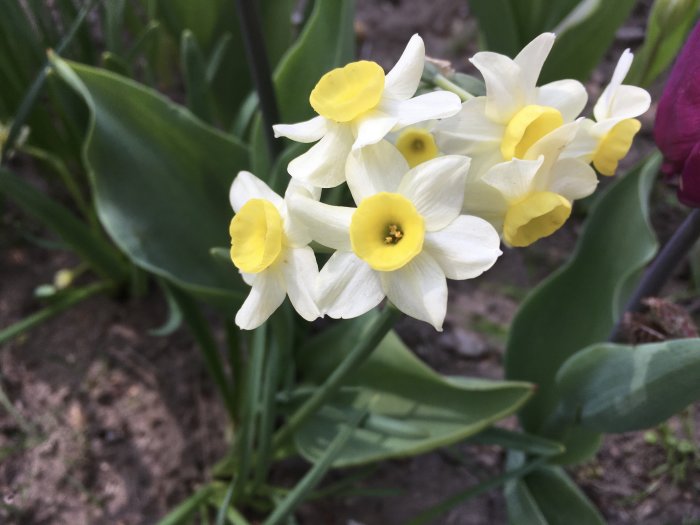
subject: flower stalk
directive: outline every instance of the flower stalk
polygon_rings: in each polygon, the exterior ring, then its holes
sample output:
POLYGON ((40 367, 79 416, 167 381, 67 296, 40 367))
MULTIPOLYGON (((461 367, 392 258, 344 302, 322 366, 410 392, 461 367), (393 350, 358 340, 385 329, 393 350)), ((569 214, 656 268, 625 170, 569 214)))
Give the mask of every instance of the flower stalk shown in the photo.
MULTIPOLYGON (((664 246, 644 275, 625 307, 625 312, 638 312, 642 307, 642 299, 657 295, 674 270, 700 237, 700 209, 694 209, 686 218, 670 239, 664 246)), ((621 321, 617 322, 611 334, 609 340, 613 342, 619 342, 622 336, 621 321)))
POLYGON ((368 358, 385 336, 391 330, 401 313, 391 305, 387 305, 368 329, 366 336, 359 340, 354 348, 328 378, 301 406, 289 419, 286 423, 275 435, 273 439, 273 449, 277 450, 284 445, 287 441, 311 416, 315 414, 330 397, 334 395, 349 375, 353 372, 368 358))
POLYGON ((265 47, 259 16, 255 2, 248 0, 235 0, 235 5, 243 38, 246 56, 250 69, 251 74, 258 96, 262 116, 264 133, 269 155, 273 161, 278 156, 281 150, 280 143, 276 140, 272 130, 272 125, 280 120, 278 107, 271 74, 271 69, 265 47))

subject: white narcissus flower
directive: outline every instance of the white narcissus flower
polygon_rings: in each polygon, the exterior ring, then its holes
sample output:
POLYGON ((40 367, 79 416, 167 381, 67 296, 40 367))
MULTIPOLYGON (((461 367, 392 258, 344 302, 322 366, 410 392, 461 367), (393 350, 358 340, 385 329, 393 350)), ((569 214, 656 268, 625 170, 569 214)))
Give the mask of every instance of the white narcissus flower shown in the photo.
POLYGON ((476 97, 463 103, 461 111, 455 116, 440 122, 436 130, 437 144, 442 152, 472 156, 472 170, 480 173, 494 164, 517 158, 523 158, 526 151, 536 142, 550 132, 566 123, 574 121, 583 109, 587 100, 585 88, 580 82, 568 79, 556 81, 537 88, 537 81, 541 70, 555 40, 555 34, 544 33, 533 40, 513 59, 501 54, 490 52, 479 52, 470 60, 483 75, 486 87, 486 96, 476 97))
POLYGON ((251 291, 236 315, 235 322, 240 328, 248 330, 258 327, 281 305, 287 295, 296 311, 306 320, 312 321, 320 316, 313 293, 318 270, 314 252, 308 245, 311 240, 304 225, 296 220, 288 211, 287 199, 300 195, 311 200, 318 197, 299 185, 291 184, 284 199, 271 190, 265 183, 249 172, 243 171, 237 175, 230 189, 230 200, 235 214, 230 224, 229 231, 231 238, 231 258, 246 283, 251 286, 251 291))
POLYGON ((310 104, 319 115, 308 121, 295 124, 280 124, 273 126, 276 137, 284 136, 298 142, 309 143, 319 141, 307 152, 291 161, 288 166, 288 172, 292 177, 317 187, 328 188, 336 186, 345 181, 345 162, 351 151, 379 142, 389 133, 421 121, 446 117, 456 114, 460 108, 460 100, 457 95, 444 91, 435 91, 413 98, 421 78, 425 57, 424 43, 419 35, 413 35, 395 67, 387 75, 376 62, 364 61, 354 62, 326 73, 317 83, 310 96, 310 104))
POLYGON ((385 141, 352 153, 348 160, 348 183, 357 208, 326 205, 309 198, 294 198, 289 203, 307 226, 312 237, 319 243, 336 250, 320 272, 318 282, 318 305, 322 312, 334 318, 351 318, 361 315, 376 306, 385 296, 400 310, 441 330, 446 313, 447 299, 446 279, 468 279, 478 276, 492 266, 500 254, 498 234, 489 223, 479 218, 460 214, 469 159, 462 156, 443 156, 425 162, 410 170, 405 160, 395 147, 385 141))
POLYGON ((441 153, 436 143, 433 131, 437 123, 436 119, 424 122, 417 123, 401 130, 400 132, 390 135, 389 141, 393 143, 405 158, 410 168, 412 168, 423 162, 430 160, 440 155, 441 153))
POLYGON ((515 159, 494 165, 481 176, 466 183, 464 211, 485 218, 501 233, 505 242, 511 246, 524 247, 557 231, 570 216, 573 201, 590 195, 595 189, 598 182, 595 172, 586 162, 572 158, 560 158, 560 153, 573 137, 578 127, 578 123, 570 123, 548 134, 527 151, 524 159, 515 159))
POLYGON ((603 175, 611 176, 615 174, 619 161, 625 157, 629 151, 634 137, 641 127, 640 121, 635 118, 646 112, 650 108, 651 98, 648 92, 640 87, 622 84, 632 64, 633 55, 628 48, 621 55, 610 82, 606 87, 594 107, 595 122, 589 119, 584 120, 575 139, 566 149, 564 156, 579 158, 588 162, 592 162, 597 171, 603 175))

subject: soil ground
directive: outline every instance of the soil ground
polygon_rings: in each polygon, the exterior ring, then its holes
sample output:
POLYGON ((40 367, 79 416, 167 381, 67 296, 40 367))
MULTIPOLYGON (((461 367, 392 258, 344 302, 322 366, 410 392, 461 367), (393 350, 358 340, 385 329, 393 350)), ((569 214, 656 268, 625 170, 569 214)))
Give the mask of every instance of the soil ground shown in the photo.
MULTIPOLYGON (((207 479, 209 468, 225 453, 228 441, 225 413, 204 368, 198 349, 184 329, 166 338, 149 335, 148 330, 160 325, 166 317, 165 303, 155 291, 145 297, 123 302, 97 295, 0 348, 0 386, 19 416, 0 410, 0 522, 21 525, 152 524, 207 479)), ((415 353, 439 372, 500 379, 505 333, 523 295, 567 258, 579 233, 580 221, 573 221, 557 234, 527 250, 509 250, 481 280, 451 284, 449 315, 444 333, 438 335, 426 325, 405 318, 397 329, 415 353)), ((642 432, 608 436, 595 459, 570 471, 610 524, 700 524, 700 464, 688 454, 669 457, 669 449, 648 442, 642 432)), ((498 447, 458 446, 462 460, 441 452, 382 464, 353 487, 353 492, 302 506, 298 523, 310 525, 398 525, 451 494, 502 472, 505 457, 498 447)), ((421 2, 410 0, 381 1, 359 0, 357 25, 361 56, 392 66, 412 32, 421 32, 430 55, 452 59, 458 69, 466 70, 465 56, 472 53, 476 28, 465 3, 443 0, 421 2)), ((57 269, 74 266, 78 261, 58 251, 46 250, 27 240, 38 234, 31 222, 9 206, 1 209, 0 240, 0 328, 35 312, 39 304, 32 294, 38 285, 51 282, 57 269)), ((436 523, 448 525, 506 524, 505 504, 499 490, 493 490, 450 511, 436 523)), ((594 99, 623 48, 639 45, 648 5, 644 2, 619 34, 615 47, 587 87, 594 99)), ((669 191, 659 185, 654 194, 653 219, 663 241, 680 222, 685 212, 673 205, 669 191)), ((649 150, 653 110, 644 117, 644 128, 628 164, 649 150)), ((308 468, 302 461, 291 461, 275 474, 285 479, 296 479, 308 468)), ((666 293, 684 292, 690 285, 687 265, 681 268, 666 293)), ((700 429, 700 410, 695 405, 688 416, 700 429)), ((328 479, 335 480, 355 471, 332 472, 328 479)), ((693 311, 699 306, 690 298, 683 303, 693 311)))

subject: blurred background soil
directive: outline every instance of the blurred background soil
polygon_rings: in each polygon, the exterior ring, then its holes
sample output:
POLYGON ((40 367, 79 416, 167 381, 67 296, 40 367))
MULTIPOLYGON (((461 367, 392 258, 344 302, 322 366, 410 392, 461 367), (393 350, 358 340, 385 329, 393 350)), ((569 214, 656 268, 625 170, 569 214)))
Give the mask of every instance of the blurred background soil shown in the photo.
MULTIPOLYGON (((120 301, 97 295, 0 348, 0 383, 16 414, 0 408, 0 522, 11 524, 151 524, 207 479, 208 469, 226 452, 226 414, 206 373, 197 348, 184 328, 165 338, 148 335, 166 319, 166 306, 155 288, 144 298, 120 301)), ((501 378, 506 333, 520 301, 531 288, 566 261, 579 235, 583 212, 555 235, 525 250, 507 250, 492 270, 477 280, 451 283, 447 323, 442 334, 417 321, 404 319, 398 327, 399 334, 419 356, 441 373, 501 378)), ((700 524, 700 466, 693 454, 678 454, 639 433, 608 436, 595 459, 569 470, 611 524, 700 524)), ((505 455, 496 447, 459 445, 451 454, 440 452, 385 463, 372 470, 346 494, 303 505, 298 522, 307 525, 399 525, 445 497, 502 472, 505 455)), ((358 0, 357 29, 359 55, 391 68, 411 34, 419 32, 425 40, 428 55, 451 60, 456 70, 472 72, 466 59, 476 50, 476 26, 466 3, 452 0, 358 0)), ((7 203, 0 203, 0 328, 36 312, 40 305, 32 293, 38 285, 52 282, 55 271, 78 264, 75 259, 36 241, 45 234, 7 203)), ((499 490, 493 490, 450 511, 436 523, 453 525, 506 524, 505 504, 499 490)), ((587 85, 591 99, 595 100, 624 48, 640 46, 650 2, 640 2, 627 24, 619 30, 614 48, 587 85)), ((652 197, 652 219, 662 241, 669 237, 686 213, 675 203, 672 191, 659 182, 652 197)), ((699 304, 688 292, 692 286, 688 265, 684 263, 666 290, 696 315, 699 304)), ((625 165, 630 166, 650 151, 654 107, 643 118, 644 127, 625 165)), ((300 460, 285 463, 274 475, 291 485, 308 467, 300 460)), ((32 166, 17 160, 17 166, 31 178, 32 166)), ((358 471, 331 472, 328 482, 358 471)), ((698 406, 690 408, 690 419, 700 423, 698 406)))

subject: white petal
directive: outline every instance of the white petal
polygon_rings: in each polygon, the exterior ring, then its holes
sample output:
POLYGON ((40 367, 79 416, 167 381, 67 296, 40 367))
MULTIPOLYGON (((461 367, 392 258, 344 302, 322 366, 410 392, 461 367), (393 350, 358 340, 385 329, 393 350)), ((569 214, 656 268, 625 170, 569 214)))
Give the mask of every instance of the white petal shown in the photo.
POLYGON ((469 157, 454 155, 447 155, 427 161, 415 167, 406 173, 399 186, 397 192, 407 197, 414 205, 419 213, 424 218, 426 230, 431 231, 443 228, 459 215, 463 202, 463 194, 470 163, 469 157))
POLYGON ((270 316, 282 303, 286 295, 286 292, 282 275, 273 269, 269 269, 258 274, 253 283, 250 293, 237 313, 235 319, 236 324, 242 329, 249 330, 255 329, 266 321, 270 316))
POLYGON ((480 218, 466 215, 461 215, 445 228, 439 231, 426 233, 424 248, 436 261, 440 266, 447 278, 460 280, 474 278, 490 268, 501 254, 499 235, 490 223, 480 218))
POLYGON ((356 208, 334 206, 319 202, 310 198, 297 196, 289 200, 290 212, 305 224, 311 237, 320 244, 338 250, 351 251, 349 232, 350 221, 356 208))
POLYGON ((610 82, 606 87, 597 102, 594 108, 594 116, 597 121, 601 121, 611 116, 611 107, 617 91, 622 84, 632 64, 633 54, 627 48, 620 57, 614 71, 610 82))
POLYGON ((463 212, 470 215, 474 215, 488 221, 498 232, 502 232, 504 218, 508 208, 508 203, 502 193, 496 189, 480 180, 467 181, 465 189, 464 196, 463 212))
POLYGON ((598 183, 598 179, 593 169, 586 162, 579 160, 570 158, 568 159, 560 159, 553 167, 550 175, 551 181, 547 189, 562 196, 571 201, 583 198, 593 193, 598 183))
POLYGON ((515 158, 510 161, 498 164, 487 171, 482 178, 483 181, 501 192, 504 198, 508 201, 514 201, 526 195, 530 192, 537 172, 544 161, 542 156, 536 160, 523 160, 515 158))
POLYGON ((386 137, 387 134, 395 127, 398 120, 395 115, 390 115, 379 109, 375 109, 367 113, 354 123, 356 138, 352 146, 353 151, 368 145, 375 144, 386 137))
POLYGON ((402 55, 396 64, 386 76, 385 81, 384 94, 388 97, 400 100, 404 100, 412 97, 415 93, 419 84, 423 71, 424 66, 425 50, 423 41, 418 34, 414 34, 409 41, 402 55))
POLYGON ((348 158, 346 166, 347 183, 355 201, 358 205, 364 198, 380 192, 396 192, 403 176, 409 171, 409 167, 405 159, 395 146, 384 140, 376 144, 368 146, 352 152, 348 158))
POLYGON ((602 136, 595 131, 595 125, 593 121, 589 119, 583 119, 580 124, 577 132, 574 138, 565 148, 559 158, 574 158, 582 160, 586 162, 590 162, 595 151, 602 136))
POLYGON ((608 118, 623 119, 634 118, 644 113, 649 109, 651 102, 650 94, 645 90, 637 86, 625 85, 621 85, 617 90, 610 106, 608 118))
POLYGON ((434 326, 438 331, 442 331, 442 326, 446 314, 447 302, 447 287, 445 275, 440 266, 427 252, 423 251, 402 268, 391 272, 380 272, 381 284, 389 300, 401 311, 417 319, 425 321, 434 326))
POLYGON ((407 100, 401 101, 384 100, 380 102, 379 109, 398 119, 393 131, 413 124, 429 120, 449 117, 458 113, 461 108, 461 100, 456 94, 445 91, 433 91, 407 100))
POLYGON ((303 182, 296 179, 290 179, 285 194, 285 199, 294 195, 300 195, 318 200, 320 199, 321 193, 321 188, 303 182))
POLYGON ((307 226, 294 210, 290 207, 289 203, 295 198, 306 198, 318 201, 322 192, 320 188, 313 187, 296 179, 290 179, 285 195, 285 212, 283 215, 285 235, 290 246, 294 248, 299 248, 307 245, 313 240, 307 226))
POLYGON ((243 205, 250 199, 264 199, 270 201, 278 210, 283 207, 283 199, 278 195, 264 182, 251 173, 246 171, 240 171, 232 183, 230 190, 229 197, 234 212, 238 212, 243 205))
POLYGON ((291 176, 301 181, 316 187, 327 188, 336 186, 344 182, 345 178, 344 168, 347 157, 351 149, 353 140, 350 126, 335 123, 331 123, 324 137, 308 151, 290 162, 288 166, 288 171, 291 176))
POLYGON ((493 144, 493 147, 499 148, 505 131, 505 126, 489 119, 486 115, 485 110, 487 101, 486 97, 479 97, 469 100, 462 104, 461 110, 454 116, 441 121, 436 125, 435 137, 439 149, 445 153, 470 155, 483 149, 485 143, 493 144))
POLYGON ((321 316, 315 301, 315 288, 319 272, 316 259, 313 250, 308 247, 287 250, 285 257, 280 263, 280 269, 284 276, 287 293, 294 308, 305 320, 312 321, 321 316))
MULTIPOLYGON (((548 172, 564 150, 574 139, 583 120, 569 123, 559 127, 544 136, 532 145, 526 152, 524 156, 524 160, 536 160, 543 156, 544 160, 540 169, 540 174, 548 172)), ((539 180, 535 183, 535 187, 542 184, 539 180)))
POLYGON ((356 317, 370 310, 381 302, 385 295, 381 287, 378 274, 352 252, 335 252, 320 271, 318 281, 318 305, 323 313, 333 318, 341 318, 346 319, 356 317))
POLYGON ((242 272, 239 269, 239 272, 243 280, 248 286, 252 286, 257 276, 257 274, 253 274, 242 272))
POLYGON ((555 41, 555 35, 552 33, 543 33, 534 39, 515 57, 514 62, 520 67, 523 86, 526 93, 526 103, 530 103, 534 102, 535 96, 535 89, 539 75, 546 59, 555 41))
POLYGON ((562 115, 564 122, 570 122, 576 119, 583 110, 587 102, 588 97, 585 88, 580 82, 570 79, 566 79, 553 82, 540 87, 537 92, 537 104, 552 107, 560 111, 562 115))
POLYGON ((522 81, 520 67, 511 59, 501 54, 490 52, 478 52, 470 60, 481 73, 485 80, 487 100, 485 108, 486 114, 490 119, 500 123, 506 124, 516 112, 526 104, 526 91, 522 81))
POLYGON ((294 124, 279 124, 273 125, 274 136, 278 138, 281 137, 286 137, 294 141, 304 143, 310 143, 321 139, 326 133, 328 128, 327 124, 328 120, 321 116, 317 116, 309 120, 294 124))

